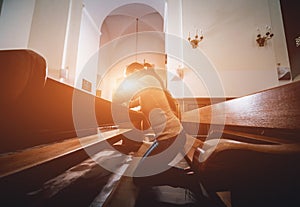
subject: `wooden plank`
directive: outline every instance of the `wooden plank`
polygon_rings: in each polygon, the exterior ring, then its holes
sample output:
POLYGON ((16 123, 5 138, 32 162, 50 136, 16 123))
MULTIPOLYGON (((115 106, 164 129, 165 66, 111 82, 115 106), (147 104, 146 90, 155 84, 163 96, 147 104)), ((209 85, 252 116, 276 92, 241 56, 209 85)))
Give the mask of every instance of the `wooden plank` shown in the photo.
POLYGON ((270 143, 276 144, 293 143, 293 141, 288 139, 280 139, 275 137, 265 136, 254 134, 247 133, 238 131, 228 130, 223 130, 223 132, 222 137, 226 138, 235 139, 239 140, 239 139, 247 140, 251 142, 252 141, 259 141, 266 142, 270 144, 272 144, 270 143))
POLYGON ((119 129, 115 130, 102 132, 100 138, 97 134, 95 135, 89 136, 81 138, 74 138, 68 139, 64 141, 45 145, 37 146, 23 150, 18 152, 3 154, 0 157, 0 178, 16 173, 21 171, 44 163, 69 154, 76 151, 80 150, 84 148, 109 139, 125 133, 130 131, 130 129, 119 129))
POLYGON ((194 110, 182 113, 182 122, 188 132, 194 135, 199 134, 210 134, 215 131, 226 130, 231 130, 249 133, 244 135, 249 138, 251 133, 251 139, 254 140, 256 135, 257 141, 264 139, 274 142, 286 143, 299 141, 300 127, 300 81, 263 91, 262 92, 231 100, 194 110))
POLYGON ((243 97, 215 104, 183 113, 182 116, 182 121, 186 122, 204 124, 228 125, 254 127, 267 128, 288 129, 300 132, 300 112, 299 108, 300 104, 300 81, 285 85, 250 95, 243 97))
POLYGON ((212 97, 194 97, 192 98, 176 98, 176 99, 178 102, 182 111, 188 111, 206 106, 214 104, 228 100, 234 99, 235 97, 218 98, 212 97))

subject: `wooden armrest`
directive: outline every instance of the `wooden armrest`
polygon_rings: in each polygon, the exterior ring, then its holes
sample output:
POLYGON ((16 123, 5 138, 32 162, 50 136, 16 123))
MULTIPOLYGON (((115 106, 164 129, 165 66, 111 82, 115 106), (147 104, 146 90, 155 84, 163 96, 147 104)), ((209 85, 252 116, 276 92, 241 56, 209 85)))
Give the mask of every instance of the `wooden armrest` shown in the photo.
POLYGON ((193 159, 193 166, 199 174, 204 183, 210 188, 214 189, 223 190, 237 186, 245 185, 245 183, 258 182, 265 182, 273 179, 273 182, 281 180, 285 180, 300 172, 300 167, 296 166, 300 159, 300 143, 288 144, 253 144, 231 140, 223 139, 219 140, 207 140, 202 148, 198 147, 195 152, 193 159))
POLYGON ((203 148, 197 147, 196 151, 198 154, 200 160, 198 161, 202 162, 206 161, 209 159, 213 159, 221 153, 231 152, 236 151, 247 151, 252 152, 272 154, 285 155, 299 154, 300 152, 300 143, 278 144, 255 144, 237 141, 233 140, 225 139, 212 139, 207 141, 203 143, 203 148))

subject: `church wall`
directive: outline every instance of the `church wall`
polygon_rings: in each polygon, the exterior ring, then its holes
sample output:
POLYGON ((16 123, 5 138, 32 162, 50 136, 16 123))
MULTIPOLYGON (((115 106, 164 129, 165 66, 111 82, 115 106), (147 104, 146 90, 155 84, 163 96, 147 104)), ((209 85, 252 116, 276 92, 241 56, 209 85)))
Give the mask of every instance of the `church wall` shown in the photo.
MULTIPOLYGON (((243 0, 184 0, 185 1, 177 0, 177 5, 181 5, 182 9, 182 30, 178 33, 172 33, 182 39, 181 47, 178 45, 178 50, 182 49, 182 55, 178 54, 180 60, 183 56, 183 67, 185 67, 185 85, 201 87, 202 89, 192 87, 192 92, 184 89, 177 93, 181 96, 214 96, 204 87, 209 87, 208 81, 211 82, 211 79, 207 80, 200 74, 208 68, 206 61, 210 62, 209 70, 214 70, 218 75, 215 81, 220 81, 224 89, 224 96, 229 97, 234 97, 241 96, 279 85, 276 68, 278 61, 288 67, 287 55, 284 43, 284 35, 278 1, 268 0, 255 0, 251 1, 243 0), (275 33, 274 37, 268 41, 266 47, 258 47, 256 42, 257 28, 260 28, 261 32, 265 33, 265 25, 270 25, 275 33), (197 49, 186 48, 189 31, 192 38, 195 34, 197 29, 203 31, 204 38, 197 49), (199 56, 206 56, 205 63, 199 62, 199 56), (194 59, 188 57, 193 55, 194 59), (192 53, 198 53, 198 56, 192 53)), ((175 71, 179 65, 169 63, 169 69, 175 71)), ((172 22, 173 20, 168 18, 168 27, 177 27, 172 22)), ((174 4, 174 0, 167 3, 174 4)), ((169 28, 170 32, 175 28, 169 28)), ((175 23, 179 20, 174 20, 175 23)), ((217 96, 221 94, 216 93, 217 96)))
POLYGON ((35 0, 20 1, 18 0, 3 0, 1 12, 0 17, 0 48, 3 49, 28 48, 28 42, 30 34, 31 24, 34 8, 35 0))

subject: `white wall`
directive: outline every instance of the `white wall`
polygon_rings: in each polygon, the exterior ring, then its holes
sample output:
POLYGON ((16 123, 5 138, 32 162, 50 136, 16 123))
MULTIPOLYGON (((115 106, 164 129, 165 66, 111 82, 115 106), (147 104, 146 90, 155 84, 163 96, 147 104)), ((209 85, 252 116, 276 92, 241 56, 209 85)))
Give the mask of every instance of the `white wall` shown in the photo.
POLYGON ((33 49, 41 54, 46 58, 49 70, 61 70, 63 52, 67 21, 69 4, 69 0, 65 1, 56 0, 50 1, 40 0, 36 0, 35 8, 33 18, 31 29, 30 37, 28 47, 33 49))
POLYGON ((81 88, 82 84, 82 79, 89 81, 92 85, 92 93, 95 94, 96 92, 97 69, 98 65, 98 52, 100 41, 100 30, 91 17, 87 10, 83 8, 80 31, 78 48, 76 73, 75 82, 75 88, 81 88))
POLYGON ((72 85, 74 85, 76 69, 77 67, 77 58, 79 38, 81 26, 82 7, 82 0, 71 0, 69 4, 68 19, 68 23, 65 36, 64 46, 64 50, 62 62, 62 68, 68 70, 68 76, 66 82, 72 85))
MULTIPOLYGON (((289 58, 288 56, 286 39, 284 29, 282 15, 280 5, 280 1, 278 0, 269 0, 270 12, 271 20, 273 28, 272 31, 275 35, 272 44, 274 48, 275 61, 280 64, 280 67, 290 68, 289 58)), ((280 80, 282 81, 278 81, 279 85, 287 84, 288 83, 292 81, 290 80, 280 80)))
POLYGON ((35 0, 28 0, 24 1, 18 0, 3 0, 2 12, 0 18, 0 49, 24 48, 28 48, 28 42, 30 33, 31 25, 35 2, 35 0))
POLYGON ((182 0, 167 0, 166 3, 165 26, 166 38, 165 36, 166 42, 165 41, 166 49, 166 53, 168 54, 167 61, 167 70, 169 71, 167 75, 167 85, 168 89, 174 97, 181 98, 185 97, 184 88, 184 82, 176 77, 176 70, 179 68, 184 67, 183 59, 183 28, 182 21, 183 19, 182 0))
POLYGON ((82 0, 67 0, 63 1, 57 0, 50 1, 44 0, 4 0, 3 4, 2 13, 0 17, 0 49, 25 48, 29 48, 41 54, 46 59, 48 67, 48 75, 53 78, 58 79, 60 78, 60 70, 68 68, 69 73, 69 79, 64 82, 73 84, 74 80, 77 55, 78 42, 80 27, 80 23, 82 4, 82 0))
MULTIPOLYGON (((203 72, 209 68, 215 71, 223 86, 225 96, 241 96, 278 85, 276 63, 280 62, 284 66, 289 66, 279 4, 279 0, 166 0, 168 7, 167 21, 166 50, 170 54, 168 58, 168 70, 175 71, 180 63, 184 63, 186 67, 183 85, 193 85, 198 87, 192 87, 192 92, 188 93, 184 87, 178 87, 178 82, 172 82, 179 89, 177 96, 209 96, 203 72), (257 27, 263 27, 267 24, 271 25, 275 35, 273 39, 269 41, 266 47, 259 48, 255 41, 257 27), (204 39, 198 49, 194 50, 189 46, 187 40, 188 32, 194 33, 195 28, 203 29, 204 39), (167 37, 174 34, 179 39, 170 44, 167 37)), ((50 70, 59 71, 63 67, 69 67, 74 80, 76 66, 77 78, 81 73, 85 79, 93 83, 93 93, 96 87, 98 56, 94 57, 98 50, 100 37, 99 32, 102 23, 107 15, 117 7, 131 3, 143 3, 153 7, 164 17, 164 11, 165 1, 159 0, 130 0, 126 1, 118 0, 113 1, 109 0, 84 0, 87 6, 85 13, 81 14, 82 0, 72 0, 72 10, 69 30, 70 36, 66 35, 69 12, 70 0, 66 1, 55 0, 51 1, 43 0, 4 0, 0 22, 0 48, 31 48, 42 54, 46 59, 50 70), (82 74, 83 66, 91 67, 82 74), (66 37, 68 37, 68 41, 65 45, 66 37), (63 61, 63 53, 66 57, 63 61), (66 54, 63 49, 67 48, 66 54)))
MULTIPOLYGON (((178 6, 182 3, 182 37, 177 32, 178 38, 182 38, 185 46, 189 31, 194 36, 196 28, 203 30, 204 38, 198 49, 188 49, 183 48, 184 63, 195 66, 185 71, 185 78, 188 85, 193 85, 193 87, 206 87, 198 83, 201 78, 205 83, 205 78, 201 77, 201 72, 209 67, 216 71, 224 88, 224 96, 241 96, 278 85, 276 66, 277 59, 275 57, 274 41, 276 37, 282 41, 282 35, 275 35, 273 39, 269 41, 266 47, 258 47, 255 41, 257 33, 257 27, 265 27, 266 24, 276 27, 276 31, 282 31, 282 28, 277 27, 281 25, 280 18, 274 18, 271 22, 271 11, 273 16, 281 17, 276 9, 270 10, 269 2, 270 0, 190 0, 176 0, 178 6), (199 79, 194 80, 188 77, 196 74, 200 75, 199 79), (186 60, 195 53, 199 53, 194 57, 198 60, 186 60), (204 64, 198 61, 205 56, 208 57, 204 64), (206 61, 210 61, 210 65, 208 66, 206 61)), ((208 92, 204 93, 202 89, 195 89, 193 96, 207 96, 208 92)), ((168 31, 172 31, 176 25, 169 22, 173 19, 168 18, 168 31)), ((168 64, 169 70, 175 70, 175 64, 168 64)), ((277 51, 277 54, 284 54, 282 56, 287 53, 277 51)), ((177 52, 176 56, 180 58, 181 54, 177 52)), ((173 3, 176 1, 168 1, 168 4, 173 3)), ((192 95, 185 92, 185 96, 192 95)), ((173 45, 170 43, 167 50, 173 45)))

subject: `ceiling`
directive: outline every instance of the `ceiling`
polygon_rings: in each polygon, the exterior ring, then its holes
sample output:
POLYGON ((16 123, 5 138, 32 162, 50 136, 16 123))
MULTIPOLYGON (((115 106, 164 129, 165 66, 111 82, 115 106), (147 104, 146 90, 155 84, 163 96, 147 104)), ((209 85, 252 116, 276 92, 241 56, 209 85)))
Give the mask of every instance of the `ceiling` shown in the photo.
POLYGON ((101 45, 111 41, 112 40, 122 36, 138 32, 152 31, 156 31, 163 32, 163 20, 160 14, 156 10, 149 6, 142 4, 133 3, 135 4, 130 4, 122 6, 118 8, 113 11, 107 16, 103 22, 101 29, 101 45))
POLYGON ((120 14, 125 15, 142 16, 146 14, 151 13, 154 11, 158 12, 162 17, 164 17, 165 7, 165 0, 83 0, 83 4, 85 8, 96 24, 100 29, 103 22, 108 15, 115 15, 120 14), (149 7, 146 7, 133 10, 128 6, 126 6, 132 4, 142 4, 149 7), (123 8, 121 9, 117 9, 121 7, 123 8))

